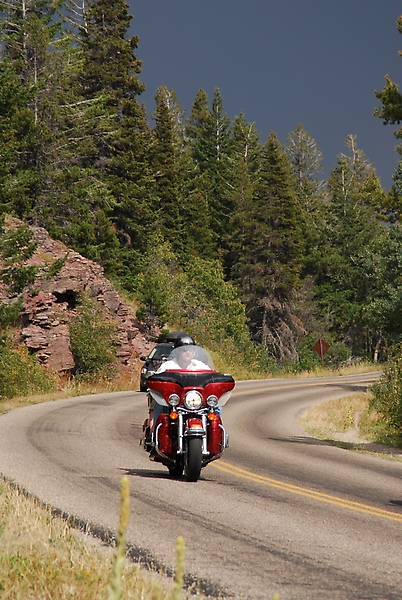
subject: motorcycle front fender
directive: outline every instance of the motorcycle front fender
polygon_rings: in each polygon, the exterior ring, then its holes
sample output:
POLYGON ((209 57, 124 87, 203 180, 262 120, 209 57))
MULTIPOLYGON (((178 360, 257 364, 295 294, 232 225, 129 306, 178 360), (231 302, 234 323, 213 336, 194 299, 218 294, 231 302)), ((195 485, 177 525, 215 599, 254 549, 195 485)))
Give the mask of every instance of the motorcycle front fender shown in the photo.
POLYGON ((184 432, 184 437, 202 437, 206 435, 206 431, 202 420, 198 418, 189 418, 186 422, 184 432))

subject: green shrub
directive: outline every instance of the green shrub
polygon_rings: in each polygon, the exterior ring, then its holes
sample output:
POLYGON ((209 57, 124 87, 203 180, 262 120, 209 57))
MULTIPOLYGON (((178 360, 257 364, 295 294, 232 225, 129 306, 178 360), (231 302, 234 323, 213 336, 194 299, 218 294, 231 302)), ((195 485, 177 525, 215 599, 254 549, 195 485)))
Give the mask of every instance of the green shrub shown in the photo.
POLYGON ((72 351, 75 362, 75 375, 93 375, 101 371, 105 371, 111 375, 113 371, 113 365, 116 360, 117 328, 117 323, 106 309, 95 299, 86 294, 82 294, 78 299, 77 314, 70 324, 70 338, 72 351))
POLYGON ((0 257, 3 262, 3 266, 0 272, 0 280, 14 293, 21 293, 26 286, 34 282, 38 270, 36 266, 22 264, 27 260, 32 257, 37 247, 37 243, 31 241, 32 233, 27 226, 22 226, 7 231, 0 229, 0 257))
POLYGON ((19 346, 4 334, 0 339, 0 393, 2 397, 9 398, 17 396, 27 396, 32 394, 51 391, 54 385, 44 370, 39 364, 36 358, 29 353, 24 347, 19 346))
POLYGON ((313 349, 314 346, 318 338, 311 336, 313 335, 309 335, 302 338, 299 342, 297 349, 299 360, 292 367, 292 372, 298 372, 309 371, 307 372, 315 371, 320 368, 321 364, 321 359, 317 353, 313 349))
POLYGON ((174 319, 175 326, 186 331, 194 337, 198 343, 204 344, 212 351, 220 356, 222 364, 229 368, 234 365, 261 372, 268 362, 266 352, 251 342, 244 307, 233 284, 225 280, 223 269, 219 261, 206 259, 196 256, 189 256, 184 266, 180 264, 169 243, 156 240, 148 253, 144 255, 140 273, 136 278, 136 295, 142 306, 137 312, 137 317, 149 325, 162 325, 174 319))
POLYGON ((402 344, 398 344, 393 350, 390 358, 379 381, 373 385, 370 406, 373 409, 382 417, 384 424, 385 437, 399 444, 402 440, 402 344))
POLYGON ((341 364, 346 362, 351 356, 350 350, 345 343, 341 342, 333 342, 330 346, 325 355, 325 362, 329 367, 334 368, 338 368, 341 364))
POLYGON ((2 302, 0 305, 0 328, 2 329, 9 326, 15 325, 20 317, 23 306, 23 301, 21 297, 17 301, 8 303, 2 302))

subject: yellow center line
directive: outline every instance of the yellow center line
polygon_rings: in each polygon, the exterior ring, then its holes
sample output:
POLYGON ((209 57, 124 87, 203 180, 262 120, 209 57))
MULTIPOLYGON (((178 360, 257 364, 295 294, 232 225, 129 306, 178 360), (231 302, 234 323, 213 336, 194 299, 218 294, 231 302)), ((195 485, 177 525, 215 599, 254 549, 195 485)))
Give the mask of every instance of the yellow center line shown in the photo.
POLYGON ((212 466, 222 471, 241 478, 295 494, 347 509, 402 523, 402 514, 382 509, 366 504, 352 501, 339 497, 323 493, 307 488, 287 483, 246 470, 221 460, 219 463, 215 462, 211 463, 212 466))

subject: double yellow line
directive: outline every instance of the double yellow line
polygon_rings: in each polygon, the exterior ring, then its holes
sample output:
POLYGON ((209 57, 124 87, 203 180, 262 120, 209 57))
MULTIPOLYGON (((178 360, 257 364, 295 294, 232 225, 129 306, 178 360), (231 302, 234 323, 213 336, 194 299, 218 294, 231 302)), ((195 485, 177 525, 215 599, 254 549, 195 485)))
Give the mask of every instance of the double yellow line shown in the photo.
POLYGON ((389 520, 402 523, 402 514, 382 509, 362 503, 347 500, 340 497, 330 495, 310 489, 287 483, 246 470, 221 460, 210 464, 217 469, 240 478, 284 491, 343 508, 389 520))

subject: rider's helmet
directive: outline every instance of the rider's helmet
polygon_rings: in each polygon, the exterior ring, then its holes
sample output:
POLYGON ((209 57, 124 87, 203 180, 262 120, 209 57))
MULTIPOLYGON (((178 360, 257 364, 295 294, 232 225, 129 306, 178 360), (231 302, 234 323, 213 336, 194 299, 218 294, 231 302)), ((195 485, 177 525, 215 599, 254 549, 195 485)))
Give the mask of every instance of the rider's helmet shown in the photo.
POLYGON ((174 348, 176 348, 187 345, 196 345, 194 339, 190 336, 188 334, 177 339, 174 344, 174 348))

